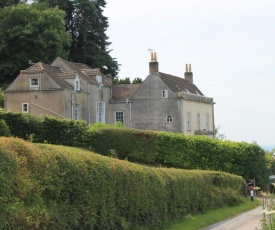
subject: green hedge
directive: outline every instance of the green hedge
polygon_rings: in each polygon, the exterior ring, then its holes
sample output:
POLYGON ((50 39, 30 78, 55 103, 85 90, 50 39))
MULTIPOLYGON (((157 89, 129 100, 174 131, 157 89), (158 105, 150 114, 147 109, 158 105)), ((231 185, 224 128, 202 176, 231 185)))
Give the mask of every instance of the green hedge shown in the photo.
POLYGON ((28 114, 5 112, 0 112, 0 120, 3 119, 9 127, 11 134, 15 137, 21 138, 25 140, 30 140, 30 138, 32 142, 48 143, 64 145, 71 146, 83 146, 85 136, 87 133, 87 127, 84 121, 79 121, 68 119, 63 119, 55 117, 46 117, 48 116, 41 117, 35 116, 28 114))
POLYGON ((91 125, 87 127, 84 121, 79 121, 67 119, 62 119, 54 117, 38 117, 27 114, 15 113, 8 113, 0 112, 0 120, 3 119, 9 127, 12 135, 18 137, 34 142, 47 143, 88 148, 96 152, 101 154, 128 160, 134 162, 157 165, 161 164, 167 166, 188 169, 216 170, 235 174, 241 176, 246 179, 251 179, 256 178, 256 185, 264 189, 268 180, 268 173, 265 152, 258 145, 241 142, 222 141, 215 139, 202 136, 185 136, 181 134, 164 132, 158 132, 121 128, 109 128, 102 125, 91 125))
POLYGON ((264 189, 268 180, 268 172, 266 159, 264 150, 256 144, 252 144, 241 142, 223 141, 203 136, 187 136, 177 133, 157 132, 129 129, 125 129, 101 128, 103 129, 92 130, 88 141, 95 152, 111 156, 113 152, 120 159, 128 159, 135 162, 153 164, 161 164, 167 166, 188 169, 217 170, 242 176, 243 178, 250 179, 256 178, 257 185, 264 189))
POLYGON ((202 213, 208 210, 227 205, 234 205, 241 202, 240 192, 243 178, 222 172, 157 168, 152 168, 110 158, 79 149, 67 147, 42 144, 34 144, 18 139, 0 137, 0 229, 90 229, 138 229, 141 225, 147 229, 161 229, 164 224, 178 219, 188 214, 202 213))

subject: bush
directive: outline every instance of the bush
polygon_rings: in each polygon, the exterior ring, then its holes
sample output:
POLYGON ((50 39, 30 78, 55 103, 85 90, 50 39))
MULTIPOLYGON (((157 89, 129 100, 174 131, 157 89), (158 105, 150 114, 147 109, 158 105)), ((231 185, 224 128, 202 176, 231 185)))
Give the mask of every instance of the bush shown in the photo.
POLYGON ((0 229, 7 229, 118 229, 137 229, 142 226, 148 229, 161 229, 164 223, 170 222, 179 219, 188 214, 202 213, 208 210, 227 205, 232 205, 241 202, 242 198, 240 194, 242 182, 242 177, 220 172, 193 170, 195 171, 147 167, 94 154, 90 152, 68 147, 39 144, 34 144, 18 139, 1 137, 0 143, 0 229))
POLYGON ((267 163, 264 150, 257 145, 241 142, 223 141, 203 136, 186 136, 178 133, 158 132, 120 128, 122 129, 104 128, 94 130, 90 130, 90 134, 87 135, 89 139, 85 145, 87 146, 90 144, 91 149, 103 155, 109 155, 113 152, 121 159, 127 159, 136 162, 150 164, 159 164, 167 166, 188 169, 214 170, 226 172, 239 175, 246 179, 256 178, 257 185, 265 189, 268 177, 267 163))
POLYGON ((2 119, 0 119, 0 136, 4 136, 8 137, 11 136, 10 130, 8 126, 4 120, 2 119))

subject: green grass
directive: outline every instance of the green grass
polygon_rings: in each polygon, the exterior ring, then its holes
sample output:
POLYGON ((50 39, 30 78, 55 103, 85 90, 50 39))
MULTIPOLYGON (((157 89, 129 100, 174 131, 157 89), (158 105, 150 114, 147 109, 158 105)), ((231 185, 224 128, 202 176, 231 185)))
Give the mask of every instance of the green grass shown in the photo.
POLYGON ((207 213, 198 215, 191 216, 186 216, 181 222, 175 223, 170 225, 165 228, 167 230, 182 230, 186 229, 191 230, 197 230, 201 228, 206 227, 218 222, 234 216, 241 213, 255 208, 261 205, 261 201, 256 199, 252 202, 251 203, 249 196, 246 200, 245 198, 245 203, 237 206, 229 207, 224 207, 219 209, 208 211, 207 213))

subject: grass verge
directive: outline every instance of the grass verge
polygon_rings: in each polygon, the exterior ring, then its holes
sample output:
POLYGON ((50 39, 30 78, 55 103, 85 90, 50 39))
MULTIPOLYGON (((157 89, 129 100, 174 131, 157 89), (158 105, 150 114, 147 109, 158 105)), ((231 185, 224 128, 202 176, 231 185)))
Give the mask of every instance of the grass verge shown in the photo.
POLYGON ((180 222, 169 225, 164 229, 168 230, 181 230, 185 229, 192 230, 197 230, 201 228, 206 227, 218 222, 234 216, 241 213, 252 209, 257 207, 261 205, 261 201, 255 198, 254 202, 250 202, 250 197, 249 197, 245 199, 245 203, 241 204, 237 206, 229 207, 224 207, 219 209, 208 211, 207 213, 198 215, 191 216, 191 215, 187 216, 181 221, 180 222))

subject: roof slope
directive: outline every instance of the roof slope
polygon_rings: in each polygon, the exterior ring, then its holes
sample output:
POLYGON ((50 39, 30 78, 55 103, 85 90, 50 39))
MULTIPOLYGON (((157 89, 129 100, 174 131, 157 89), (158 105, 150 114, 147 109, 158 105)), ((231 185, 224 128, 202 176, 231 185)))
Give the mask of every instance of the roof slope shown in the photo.
POLYGON ((204 96, 203 94, 194 83, 190 82, 190 81, 183 78, 177 77, 172 75, 159 72, 159 75, 160 77, 170 89, 174 92, 188 92, 190 93, 199 95, 204 96))
POLYGON ((52 66, 44 63, 38 62, 22 72, 39 71, 43 71, 47 73, 61 88, 66 89, 73 89, 73 86, 71 85, 66 81, 64 80, 69 78, 72 76, 72 72, 71 72, 67 74, 62 71, 59 67, 52 66))
POLYGON ((134 95, 138 88, 139 88, 140 84, 121 84, 119 85, 113 85, 112 88, 112 100, 115 101, 126 101, 126 99, 131 99, 133 95, 134 95))

